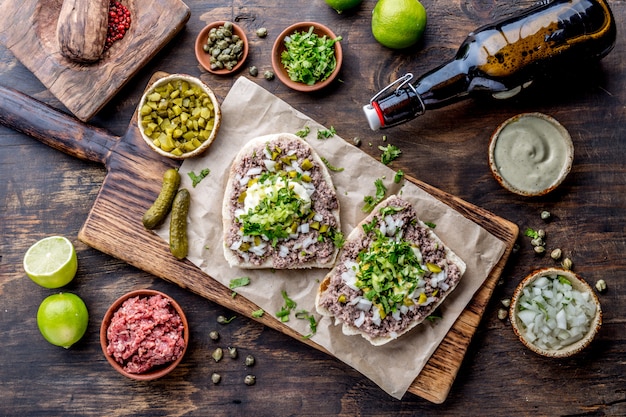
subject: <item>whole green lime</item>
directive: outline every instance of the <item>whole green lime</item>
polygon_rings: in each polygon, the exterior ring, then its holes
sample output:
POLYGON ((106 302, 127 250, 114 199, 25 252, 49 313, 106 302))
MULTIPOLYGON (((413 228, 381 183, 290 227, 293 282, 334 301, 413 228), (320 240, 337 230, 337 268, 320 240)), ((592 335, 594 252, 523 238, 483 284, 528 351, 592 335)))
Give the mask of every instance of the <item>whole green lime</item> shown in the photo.
POLYGON ((76 295, 71 293, 57 293, 49 296, 43 300, 39 307, 37 314, 37 321, 38 327, 41 333, 46 340, 53 345, 68 348, 79 341, 83 336, 87 330, 89 317, 88 311, 86 306, 82 299, 76 295))
POLYGON ((381 0, 374 6, 371 23, 372 33, 375 39, 382 45, 392 49, 402 49, 407 48, 417 43, 423 35, 427 22, 427 14, 423 5, 417 0, 381 0))
POLYGON ((326 4, 327 4, 340 14, 344 11, 350 9, 354 8, 360 4, 361 4, 363 0, 325 0, 326 4))

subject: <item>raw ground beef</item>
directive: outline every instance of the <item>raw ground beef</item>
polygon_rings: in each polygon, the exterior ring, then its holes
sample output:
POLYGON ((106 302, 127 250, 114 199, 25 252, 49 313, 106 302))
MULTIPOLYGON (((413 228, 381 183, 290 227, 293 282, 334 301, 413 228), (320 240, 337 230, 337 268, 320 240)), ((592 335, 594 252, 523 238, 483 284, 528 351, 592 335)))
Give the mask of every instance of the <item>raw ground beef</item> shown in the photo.
POLYGON ((177 359, 183 352, 185 345, 183 334, 184 328, 181 318, 168 299, 158 294, 143 298, 138 296, 126 300, 114 314, 107 330, 107 336, 108 342, 107 353, 123 366, 125 371, 136 374, 143 373, 155 367, 169 363, 177 359))

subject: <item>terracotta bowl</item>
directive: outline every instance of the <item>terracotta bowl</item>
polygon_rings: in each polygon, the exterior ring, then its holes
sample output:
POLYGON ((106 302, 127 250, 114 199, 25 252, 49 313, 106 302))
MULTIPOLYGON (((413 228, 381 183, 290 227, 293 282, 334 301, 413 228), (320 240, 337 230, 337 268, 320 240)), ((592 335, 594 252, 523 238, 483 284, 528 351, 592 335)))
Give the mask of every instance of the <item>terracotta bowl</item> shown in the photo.
POLYGON ((231 22, 233 25, 233 33, 243 40, 243 54, 236 64, 231 70, 227 69, 211 69, 210 54, 204 51, 204 46, 207 41, 209 33, 212 29, 223 25, 227 21, 216 21, 208 25, 201 30, 198 35, 195 42, 195 55, 200 65, 207 71, 213 74, 220 75, 229 75, 234 73, 243 66, 247 58, 249 50, 249 43, 246 35, 242 28, 236 24, 231 22))
POLYGON ((145 91, 140 100, 137 121, 139 130, 143 139, 151 149, 163 156, 174 159, 180 160, 197 156, 201 154, 208 149, 216 137, 221 124, 221 111, 219 103, 213 91, 203 82, 199 79, 185 74, 173 74, 159 79, 145 91), (199 146, 192 151, 185 152, 181 155, 176 155, 170 152, 164 150, 154 144, 152 139, 146 133, 142 121, 142 117, 140 112, 148 97, 158 87, 168 83, 173 80, 184 80, 201 88, 209 97, 213 105, 214 111, 214 126, 208 138, 199 146))
POLYGON ((112 367, 121 374, 133 380, 146 381, 157 379, 162 377, 169 373, 178 366, 185 354, 189 341, 189 326, 185 315, 181 307, 172 298, 161 292, 154 290, 144 289, 129 292, 116 300, 108 309, 103 318, 100 330, 100 344, 105 357, 112 367), (168 299, 180 317, 184 328, 183 334, 184 342, 184 347, 182 352, 178 358, 172 362, 155 367, 143 373, 131 373, 126 371, 112 356, 107 353, 107 348, 108 342, 107 332, 114 314, 126 300, 134 297, 147 298, 155 295, 159 295, 168 299))
POLYGON ((335 42, 334 46, 335 48, 336 68, 328 78, 312 85, 309 85, 299 82, 292 81, 281 61, 281 55, 286 48, 284 42, 284 38, 296 32, 307 32, 312 25, 314 28, 313 33, 319 36, 326 36, 330 39, 335 39, 337 36, 327 27, 319 23, 313 22, 299 22, 288 27, 280 33, 276 39, 273 46, 271 58, 272 66, 278 79, 291 89, 302 92, 311 92, 320 90, 326 87, 334 81, 338 75, 341 68, 343 57, 341 42, 335 42))
POLYGON ((567 130, 557 120, 547 115, 535 112, 519 114, 507 120, 500 125, 491 136, 488 155, 490 168, 493 176, 502 187, 513 193, 528 197, 542 196, 556 189, 564 180, 569 173, 573 162, 574 152, 572 140, 567 130), (545 169, 549 163, 555 163, 554 168, 550 171, 545 169))
POLYGON ((600 329, 602 321, 602 313, 599 300, 592 288, 581 277, 569 270, 558 268, 544 268, 533 272, 523 279, 517 287, 512 298, 509 311, 509 316, 514 332, 522 343, 530 350, 542 356, 554 358, 562 358, 574 355, 586 348, 592 341, 600 329), (588 330, 581 339, 569 345, 556 349, 545 349, 530 341, 527 336, 527 331, 518 315, 520 308, 520 299, 522 296, 525 288, 541 277, 554 277, 556 276, 563 276, 572 284, 572 288, 583 293, 587 293, 595 306, 595 313, 588 323, 588 330))

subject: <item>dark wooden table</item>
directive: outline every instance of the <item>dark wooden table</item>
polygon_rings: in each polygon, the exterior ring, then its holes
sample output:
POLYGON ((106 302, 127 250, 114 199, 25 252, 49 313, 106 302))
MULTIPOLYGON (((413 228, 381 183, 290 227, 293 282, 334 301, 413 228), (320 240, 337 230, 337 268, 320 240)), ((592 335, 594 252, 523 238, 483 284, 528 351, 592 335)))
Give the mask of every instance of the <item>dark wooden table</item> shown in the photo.
MULTIPOLYGON (((188 1, 192 14, 184 29, 88 123, 123 136, 145 85, 155 71, 183 72, 204 78, 223 100, 237 76, 246 76, 324 125, 332 125, 343 138, 361 137, 366 152, 379 159, 383 136, 404 152, 391 166, 516 223, 522 231, 528 227, 546 229, 548 250, 559 247, 574 262, 574 270, 592 284, 604 278, 609 290, 600 296, 605 322, 593 345, 577 357, 564 360, 545 359, 528 352, 515 337, 508 321, 497 318, 502 299, 509 298, 520 279, 536 268, 556 265, 548 256, 536 256, 527 237, 519 237, 519 251, 510 258, 446 401, 438 406, 409 392, 401 401, 393 399, 360 374, 339 361, 259 323, 240 317, 226 327, 216 324, 217 315, 233 315, 228 309, 104 254, 76 239, 106 175, 103 166, 75 159, 5 127, 0 127, 0 335, 1 415, 182 415, 267 416, 290 415, 595 415, 626 415, 625 277, 626 273, 626 186, 624 160, 626 153, 626 58, 621 29, 626 18, 626 3, 611 1, 619 31, 616 49, 597 66, 569 69, 539 90, 506 102, 468 101, 430 113, 413 122, 382 132, 370 131, 360 109, 376 91, 406 72, 421 73, 450 58, 470 29, 532 3, 508 1, 423 1, 430 17, 423 44, 411 51, 395 52, 377 45, 371 34, 369 17, 375 1, 367 0, 355 11, 338 15, 321 1, 188 1), (296 20, 313 20, 327 24, 343 37, 344 63, 340 81, 322 93, 304 94, 289 90, 279 82, 250 77, 245 69, 230 77, 212 76, 200 69, 193 54, 194 37, 208 21, 235 20, 250 34, 251 50, 247 65, 256 65, 261 73, 270 67, 270 50, 275 35, 296 20), (115 373, 103 357, 98 340, 99 322, 111 301, 121 293, 144 286, 165 291, 183 305, 193 330, 191 345, 180 367, 170 376, 152 383, 135 383, 115 373), (570 131, 575 147, 574 166, 566 181, 554 192, 542 198, 525 199, 503 190, 491 176, 487 162, 488 137, 498 124, 516 114, 535 110, 554 116, 570 131), (92 318, 84 339, 68 351, 48 344, 40 335, 35 321, 38 304, 53 291, 38 287, 26 277, 21 264, 24 253, 34 241, 54 233, 68 236, 78 248, 79 268, 76 279, 63 290, 78 293, 87 303, 92 318), (214 346, 207 333, 218 328, 224 343, 238 347, 241 355, 254 354, 257 385, 249 387, 242 382, 247 370, 238 363, 225 361, 215 364, 210 356, 214 346), (269 37, 261 40, 253 34, 258 27, 268 27, 269 37), (210 377, 215 370, 223 374, 223 383, 213 386, 210 377), (548 223, 539 218, 545 209, 553 215, 548 223)), ((0 46, 0 85, 12 87, 65 112, 65 108, 4 46, 0 46)))

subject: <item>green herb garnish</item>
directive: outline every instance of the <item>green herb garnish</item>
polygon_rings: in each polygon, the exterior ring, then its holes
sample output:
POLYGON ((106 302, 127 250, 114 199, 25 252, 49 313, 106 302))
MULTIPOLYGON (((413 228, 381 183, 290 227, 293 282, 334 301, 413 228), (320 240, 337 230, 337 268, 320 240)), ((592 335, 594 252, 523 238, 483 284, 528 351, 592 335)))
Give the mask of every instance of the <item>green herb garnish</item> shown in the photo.
POLYGON ((325 35, 321 37, 314 33, 314 28, 312 25, 307 32, 295 32, 284 39, 285 50, 281 54, 281 62, 285 68, 291 80, 296 82, 300 82, 307 85, 312 85, 329 77, 335 69, 337 64, 334 44, 342 40, 341 36, 334 39, 330 39, 325 35))
POLYGON ((302 337, 306 339, 307 339, 311 337, 316 333, 317 325, 317 321, 313 315, 310 315, 308 311, 304 310, 300 310, 294 314, 297 319, 309 320, 309 326, 311 330, 311 333, 304 336, 302 337))
POLYGON ((371 212, 376 205, 384 199, 387 189, 384 184, 381 178, 377 178, 374 183, 376 188, 376 192, 375 196, 364 196, 364 200, 365 204, 362 209, 363 212, 371 212))
POLYGON ((525 236, 535 239, 539 237, 539 236, 538 232, 531 228, 527 228, 525 231, 525 236))
POLYGON ((285 303, 281 308, 276 314, 277 317, 280 318, 281 322, 285 322, 289 321, 289 316, 292 310, 296 308, 297 305, 296 302, 289 298, 286 292, 284 289, 281 293, 285 303))
POLYGON ((304 127, 296 132, 295 135, 301 138, 305 138, 310 132, 310 127, 308 126, 304 126, 304 127))
POLYGON ((436 228, 436 224, 432 222, 424 222, 428 227, 432 229, 436 228))
POLYGON ((332 137, 336 134, 336 129, 332 126, 328 129, 322 129, 317 131, 317 139, 326 139, 332 137))
POLYGON ((251 313, 251 316, 255 318, 259 318, 263 316, 264 312, 263 308, 258 310, 256 310, 251 313))
POLYGON ((188 173, 188 175, 192 181, 192 186, 195 188, 199 182, 207 176, 208 176, 210 172, 211 171, 207 168, 200 170, 200 174, 196 174, 192 171, 188 173))
POLYGON ((320 157, 323 162, 330 171, 336 172, 340 172, 344 171, 344 168, 339 168, 332 165, 329 162, 326 158, 322 157, 320 157))
POLYGON ((402 152, 399 148, 391 144, 385 147, 378 145, 378 149, 382 151, 381 158, 381 162, 386 165, 387 165, 399 157, 402 152))
MULTIPOLYGON (((249 285, 250 281, 250 278, 246 276, 243 277, 231 279, 229 284, 229 288, 235 290, 233 289, 244 286, 249 285)), ((235 297, 236 293, 235 291, 232 292, 232 297, 235 297)))
POLYGON ((399 170, 395 173, 394 178, 394 183, 398 184, 398 182, 399 184, 404 177, 404 172, 401 170, 399 170))

